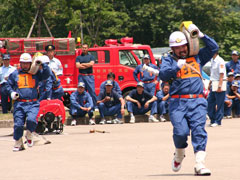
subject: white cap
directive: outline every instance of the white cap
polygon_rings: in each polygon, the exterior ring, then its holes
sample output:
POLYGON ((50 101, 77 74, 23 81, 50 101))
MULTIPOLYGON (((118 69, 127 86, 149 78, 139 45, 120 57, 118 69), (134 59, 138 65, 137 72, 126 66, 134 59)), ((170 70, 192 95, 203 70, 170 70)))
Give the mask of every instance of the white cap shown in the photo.
POLYGON ((150 56, 147 54, 146 53, 143 57, 143 59, 150 59, 150 56))
POLYGON ((183 32, 179 31, 176 31, 172 33, 169 38, 169 46, 171 47, 180 46, 186 44, 187 44, 187 40, 186 37, 183 32))
POLYGON ((25 53, 21 54, 20 58, 20 62, 32 62, 32 58, 30 54, 28 53, 25 53))

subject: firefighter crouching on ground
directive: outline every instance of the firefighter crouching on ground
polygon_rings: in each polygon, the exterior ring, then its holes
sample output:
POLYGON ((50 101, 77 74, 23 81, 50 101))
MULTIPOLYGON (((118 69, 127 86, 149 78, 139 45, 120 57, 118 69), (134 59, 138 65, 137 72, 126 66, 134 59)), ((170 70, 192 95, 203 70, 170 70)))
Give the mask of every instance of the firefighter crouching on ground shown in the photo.
POLYGON ((201 67, 209 61, 218 50, 218 46, 215 41, 200 31, 196 25, 192 24, 188 28, 196 29, 199 32, 198 37, 202 39, 206 47, 200 49, 199 54, 192 57, 188 57, 189 51, 186 36, 181 31, 176 31, 171 34, 169 38, 169 45, 174 53, 163 58, 159 75, 161 80, 166 81, 172 81, 170 88, 170 94, 171 98, 169 104, 169 111, 171 122, 174 128, 173 131, 173 140, 176 148, 174 158, 172 164, 172 170, 176 172, 180 170, 182 161, 185 156, 185 148, 188 146, 187 141, 191 129, 192 143, 196 159, 196 163, 194 168, 196 175, 209 175, 211 174, 210 170, 205 167, 204 162, 206 154, 207 134, 205 128, 207 109, 207 102, 203 95, 203 84, 199 75, 188 66, 192 66, 199 71, 201 71, 201 67))
POLYGON ((85 91, 85 83, 79 81, 77 91, 73 92, 70 97, 71 104, 70 109, 70 115, 71 115, 73 119, 71 123, 72 126, 75 126, 77 123, 76 118, 80 117, 84 117, 87 112, 90 120, 89 121, 90 126, 91 125, 95 125, 95 121, 96 120, 92 119, 93 115, 93 103, 92 98, 89 93, 85 91))
MULTIPOLYGON (((26 135, 27 144, 30 148, 33 146, 32 133, 35 129, 37 125, 37 120, 36 118, 39 111, 39 107, 40 105, 37 99, 38 95, 37 89, 39 82, 48 78, 50 74, 50 69, 46 63, 42 64, 42 70, 39 70, 34 76, 28 72, 32 64, 32 60, 31 55, 27 53, 23 53, 20 57, 20 69, 13 72, 9 77, 7 84, 7 88, 13 100, 15 100, 14 105, 14 110, 13 114, 14 120, 14 135, 13 137, 15 141, 15 145, 14 146, 13 151, 19 151, 24 150, 23 140, 22 139, 24 129, 25 120, 26 122, 26 126, 27 130, 26 135)), ((38 62, 42 63, 41 56, 38 57, 38 62)))
POLYGON ((151 122, 160 122, 153 116, 157 114, 157 97, 144 90, 144 83, 139 81, 135 90, 134 88, 126 98, 127 102, 127 109, 130 114, 130 123, 135 123, 135 116, 133 115, 143 115, 147 113, 147 112, 151 110, 150 117, 149 115, 148 121, 151 122))
POLYGON ((62 100, 62 96, 64 95, 64 91, 62 85, 61 87, 61 82, 57 75, 56 74, 51 68, 49 65, 49 61, 50 61, 48 56, 44 55, 40 58, 44 59, 42 63, 46 63, 49 67, 51 70, 50 77, 49 75, 48 79, 42 81, 39 86, 39 101, 46 99, 57 99, 62 100))

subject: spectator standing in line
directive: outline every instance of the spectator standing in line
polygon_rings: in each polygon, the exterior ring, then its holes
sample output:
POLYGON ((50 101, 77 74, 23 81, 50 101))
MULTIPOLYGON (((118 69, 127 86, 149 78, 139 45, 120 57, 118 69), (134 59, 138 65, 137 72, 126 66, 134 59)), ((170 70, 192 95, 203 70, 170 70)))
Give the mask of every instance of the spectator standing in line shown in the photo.
POLYGON ((49 58, 50 59, 49 66, 54 72, 57 76, 59 76, 63 75, 63 68, 61 63, 60 60, 54 57, 55 55, 55 46, 53 45, 49 45, 45 47, 46 53, 46 54, 49 58))
POLYGON ((4 66, 0 67, 0 79, 1 93, 1 97, 2 113, 5 114, 9 112, 7 111, 11 109, 11 97, 7 89, 7 86, 6 86, 8 78, 10 75, 10 74, 16 70, 16 68, 10 65, 10 54, 2 54, 3 65, 4 66))
POLYGON ((111 80, 113 84, 113 88, 112 89, 118 93, 120 95, 122 95, 122 92, 118 83, 117 82, 116 80, 115 82, 115 74, 111 72, 109 74, 108 72, 107 79, 107 80, 101 83, 100 88, 100 92, 104 92, 106 88, 105 86, 108 80, 111 80))
POLYGON ((163 89, 157 92, 156 96, 158 100, 157 99, 158 109, 158 113, 160 116, 160 120, 161 122, 165 122, 166 120, 165 118, 168 113, 169 109, 168 111, 168 108, 170 97, 169 93, 170 85, 167 83, 163 83, 162 88, 163 89))
POLYGON ((113 83, 111 80, 107 80, 106 84, 105 85, 105 90, 99 94, 97 103, 98 105, 99 110, 101 118, 101 120, 99 124, 104 124, 106 123, 105 116, 112 116, 117 115, 117 118, 113 120, 113 123, 120 124, 122 124, 123 123, 122 118, 124 116, 125 110, 124 108, 125 104, 124 100, 121 95, 120 95, 115 91, 113 89, 113 83))
POLYGON ((227 63, 226 64, 226 69, 227 73, 232 72, 235 74, 233 75, 240 74, 240 63, 239 56, 239 52, 235 50, 233 50, 232 53, 232 60, 231 60, 227 63))
POLYGON ((78 85, 77 91, 73 92, 70 97, 71 104, 70 107, 70 115, 71 115, 73 119, 71 123, 72 126, 76 126, 77 123, 76 118, 83 117, 88 113, 89 119, 89 125, 95 125, 95 121, 93 118, 93 102, 91 97, 88 92, 85 91, 85 86, 84 82, 79 82, 78 85))
POLYGON ((91 96, 93 101, 94 107, 95 108, 97 101, 97 99, 95 91, 95 80, 93 74, 93 66, 95 62, 95 57, 92 55, 88 53, 88 49, 89 49, 87 44, 83 44, 82 47, 82 54, 76 58, 76 68, 80 70, 79 71, 78 82, 84 82, 85 84, 85 88, 91 96))
POLYGON ((227 84, 226 81, 226 74, 225 61, 219 56, 218 52, 216 52, 211 60, 211 67, 210 82, 209 86, 211 87, 210 92, 208 98, 208 115, 211 121, 210 127, 214 127, 219 126, 223 123, 221 123, 224 116, 224 104, 226 93, 227 84))
POLYGON ((144 84, 144 90, 148 92, 154 96, 155 94, 156 84, 160 81, 156 80, 158 79, 154 74, 147 72, 149 71, 143 70, 143 65, 146 64, 148 66, 158 70, 158 67, 150 62, 150 58, 148 54, 145 54, 143 58, 143 62, 142 64, 137 66, 133 73, 134 79, 138 82, 143 82, 144 84), (138 74, 140 74, 140 79, 138 79, 138 74))
POLYGON ((147 113, 149 111, 151 111, 150 114, 148 121, 151 122, 160 122, 153 116, 157 114, 157 97, 144 90, 144 83, 139 81, 135 90, 134 88, 126 98, 127 102, 127 109, 130 114, 130 123, 135 123, 135 116, 133 115, 143 115, 147 113))

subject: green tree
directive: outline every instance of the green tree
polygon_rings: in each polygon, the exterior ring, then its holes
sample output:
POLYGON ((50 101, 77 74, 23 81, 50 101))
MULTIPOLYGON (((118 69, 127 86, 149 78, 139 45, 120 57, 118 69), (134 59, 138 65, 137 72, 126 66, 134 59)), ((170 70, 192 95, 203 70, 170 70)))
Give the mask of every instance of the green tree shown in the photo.
POLYGON ((72 1, 71 6, 73 10, 72 13, 73 14, 72 18, 67 25, 69 29, 73 29, 75 35, 79 35, 80 31, 80 22, 83 21, 83 28, 84 38, 85 42, 96 44, 95 43, 101 44, 105 38, 118 38, 127 34, 127 29, 125 25, 129 18, 127 14, 128 13, 115 11, 113 5, 113 1, 109 0, 84 0, 82 1, 72 1))

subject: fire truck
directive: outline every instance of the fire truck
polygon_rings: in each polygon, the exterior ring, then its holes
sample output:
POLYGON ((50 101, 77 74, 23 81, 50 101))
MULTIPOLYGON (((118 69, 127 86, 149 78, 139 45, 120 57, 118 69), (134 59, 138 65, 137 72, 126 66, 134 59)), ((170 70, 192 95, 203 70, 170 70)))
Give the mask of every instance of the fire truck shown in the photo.
MULTIPOLYGON (((149 55, 152 63, 156 64, 153 54, 149 45, 133 44, 133 38, 129 37, 121 38, 120 43, 115 39, 111 39, 105 40, 105 46, 96 46, 89 48, 89 53, 93 55, 96 60, 93 69, 95 80, 95 86, 97 96, 99 94, 100 88, 101 83, 107 79, 107 75, 109 72, 113 72, 117 78, 115 79, 119 84, 121 89, 124 97, 129 94, 130 91, 135 88, 137 83, 133 76, 133 72, 137 65, 141 64, 142 58, 145 54, 149 55)), ((6 48, 8 52, 11 56, 10 64, 19 67, 19 58, 22 53, 26 52, 32 55, 37 52, 45 53, 45 47, 51 44, 55 46, 56 57, 61 61, 63 68, 63 76, 60 76, 62 86, 63 86, 65 94, 64 97, 64 105, 68 106, 70 102, 69 98, 71 93, 75 91, 77 86, 78 80, 78 70, 75 65, 75 58, 81 54, 81 48, 75 48, 80 44, 76 44, 75 38, 53 38, 49 37, 47 38, 0 38, 1 41, 4 42, 6 48)))

